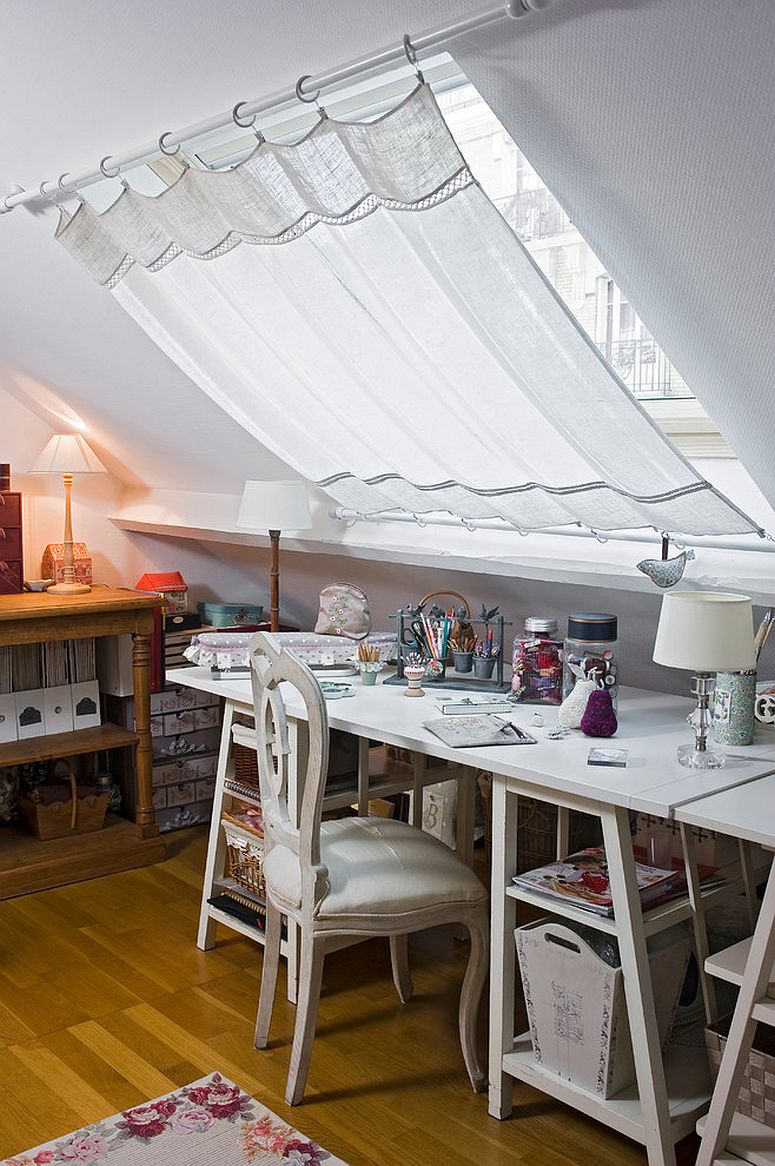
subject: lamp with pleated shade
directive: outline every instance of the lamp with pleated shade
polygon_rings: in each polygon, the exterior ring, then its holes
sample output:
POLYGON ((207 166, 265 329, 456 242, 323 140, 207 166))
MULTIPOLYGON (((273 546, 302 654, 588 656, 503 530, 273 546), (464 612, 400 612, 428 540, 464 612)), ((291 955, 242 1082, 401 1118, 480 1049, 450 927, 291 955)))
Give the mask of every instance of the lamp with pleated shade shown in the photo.
POLYGON ((279 631, 279 539, 282 530, 304 530, 312 528, 312 522, 306 484, 302 481, 246 481, 237 518, 237 526, 269 532, 271 546, 270 589, 271 597, 270 627, 272 631, 279 631))
POLYGON ((65 492, 65 513, 62 581, 48 588, 48 593, 60 595, 76 595, 90 592, 91 586, 76 580, 74 558, 71 507, 71 491, 74 474, 101 472, 106 472, 105 467, 80 434, 56 434, 51 437, 29 472, 62 474, 65 492))

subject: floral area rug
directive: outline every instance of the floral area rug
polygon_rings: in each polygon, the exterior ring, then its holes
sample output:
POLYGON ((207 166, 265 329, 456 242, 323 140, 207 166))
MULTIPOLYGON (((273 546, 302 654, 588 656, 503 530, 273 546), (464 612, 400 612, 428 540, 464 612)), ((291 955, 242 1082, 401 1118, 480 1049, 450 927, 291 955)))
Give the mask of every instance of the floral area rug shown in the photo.
POLYGON ((97 1163, 101 1166, 282 1166, 343 1166, 347 1165, 311 1141, 220 1074, 215 1073, 160 1098, 3 1161, 0 1166, 46 1166, 64 1163, 74 1166, 84 1163, 97 1163))

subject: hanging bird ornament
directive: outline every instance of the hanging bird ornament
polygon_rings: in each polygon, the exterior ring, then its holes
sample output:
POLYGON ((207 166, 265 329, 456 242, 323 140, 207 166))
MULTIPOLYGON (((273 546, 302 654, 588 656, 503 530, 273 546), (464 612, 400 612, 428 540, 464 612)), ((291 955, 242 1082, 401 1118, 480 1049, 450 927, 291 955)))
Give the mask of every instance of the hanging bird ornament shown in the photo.
POLYGON ((636 564, 637 569, 647 575, 658 588, 665 589, 670 588, 679 582, 684 573, 687 563, 695 558, 695 552, 691 549, 687 549, 668 559, 669 541, 668 535, 663 535, 662 542, 662 551, 660 559, 644 559, 636 564))

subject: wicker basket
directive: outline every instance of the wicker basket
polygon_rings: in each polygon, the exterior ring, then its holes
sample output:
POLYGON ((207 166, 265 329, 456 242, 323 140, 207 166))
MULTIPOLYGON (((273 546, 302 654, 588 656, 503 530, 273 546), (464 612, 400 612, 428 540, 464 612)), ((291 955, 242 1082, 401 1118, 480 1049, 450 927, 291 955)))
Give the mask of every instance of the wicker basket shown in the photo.
POLYGON ((259 785, 258 756, 256 750, 240 743, 235 741, 232 746, 232 756, 234 779, 241 784, 253 787, 258 793, 259 785))
MULTIPOLYGON (((775 1128, 775 1033, 768 1025, 758 1024, 744 1073, 735 1109, 739 1112, 771 1128, 775 1128)), ((705 1028, 705 1041, 711 1073, 714 1082, 717 1075, 726 1043, 729 1025, 731 1018, 727 1018, 716 1025, 705 1028)))
POLYGON ((45 841, 99 830, 103 827, 108 805, 108 792, 96 792, 96 788, 88 787, 88 791, 79 790, 72 768, 65 763, 66 769, 63 775, 62 793, 71 796, 45 804, 28 796, 19 797, 19 810, 21 818, 27 828, 39 839, 45 841))
MULTIPOLYGON (((526 796, 519 796, 518 801, 517 842, 517 873, 522 873, 556 860, 557 836, 557 806, 526 796)), ((593 816, 571 810, 569 817, 569 854, 588 846, 600 844, 600 821, 593 816)), ((492 817, 491 798, 492 776, 489 772, 478 772, 477 781, 484 805, 485 847, 488 862, 491 854, 491 837, 492 817)))
POLYGON ((247 828, 243 823, 235 820, 231 815, 224 813, 221 822, 226 842, 226 875, 260 901, 265 898, 265 885, 262 869, 264 851, 263 834, 256 830, 247 828))

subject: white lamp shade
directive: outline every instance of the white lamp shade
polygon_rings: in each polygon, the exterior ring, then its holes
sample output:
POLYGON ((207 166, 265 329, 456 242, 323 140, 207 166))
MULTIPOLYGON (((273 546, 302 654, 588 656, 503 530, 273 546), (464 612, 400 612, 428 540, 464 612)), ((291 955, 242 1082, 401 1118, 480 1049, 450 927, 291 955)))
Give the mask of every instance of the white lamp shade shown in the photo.
POLYGON ((753 634, 753 616, 750 598, 728 593, 672 592, 663 596, 653 655, 655 663, 696 672, 743 671, 754 669, 756 662, 753 634))
POLYGON ((237 518, 237 526, 263 531, 274 530, 282 531, 311 529, 312 522, 306 484, 302 481, 246 481, 237 518))
POLYGON ((46 473, 79 473, 106 472, 104 466, 83 437, 77 434, 60 434, 52 436, 31 468, 31 472, 46 473))

